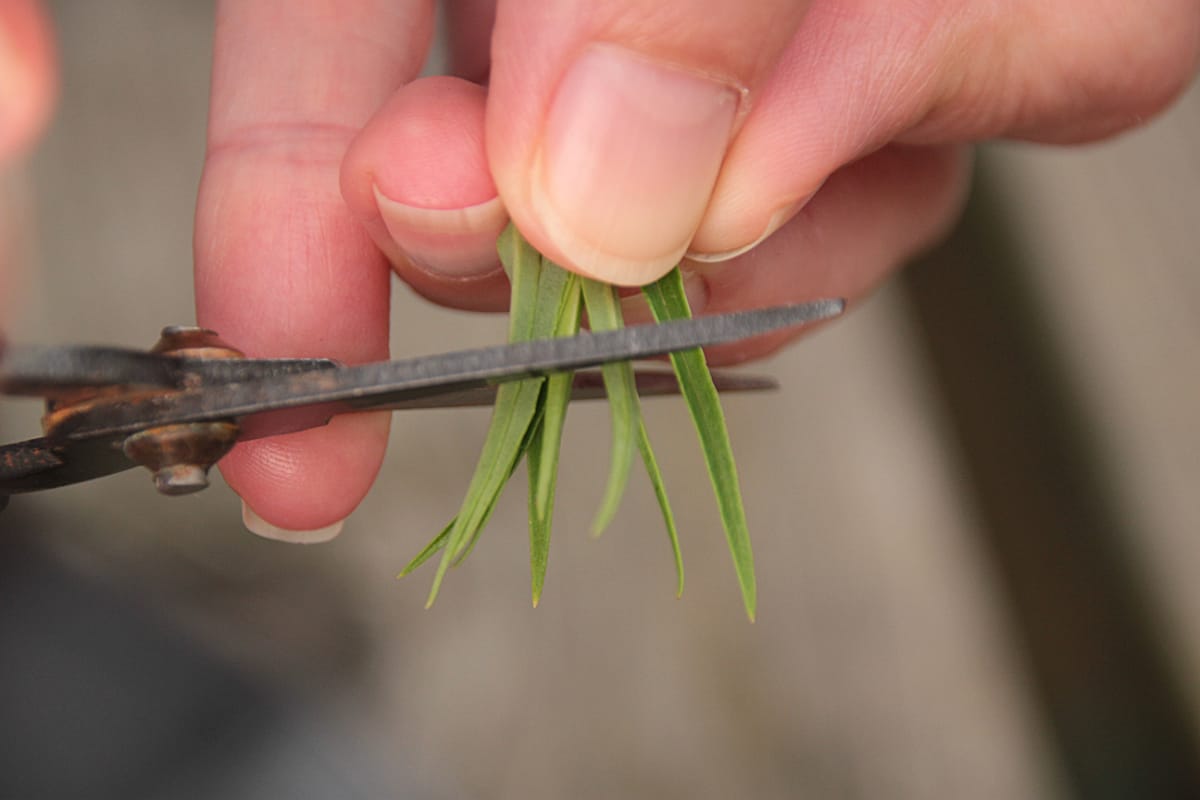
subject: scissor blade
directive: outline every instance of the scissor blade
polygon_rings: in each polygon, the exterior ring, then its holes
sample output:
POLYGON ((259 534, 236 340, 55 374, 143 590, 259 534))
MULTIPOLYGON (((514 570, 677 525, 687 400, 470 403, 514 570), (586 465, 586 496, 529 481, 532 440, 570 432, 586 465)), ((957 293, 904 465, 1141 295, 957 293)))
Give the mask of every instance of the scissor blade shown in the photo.
MULTIPOLYGON (((498 384, 427 396, 403 399, 387 406, 374 407, 380 410, 408 410, 476 407, 486 407, 494 405, 498 384)), ((713 370, 711 374, 716 389, 723 394, 766 391, 778 389, 779 383, 770 377, 713 370)), ((668 370, 638 368, 634 374, 637 392, 643 398, 681 394, 676 375, 668 370)), ((571 400, 590 400, 601 399, 607 396, 601 371, 588 369, 576 373, 573 378, 571 400)))
POLYGON ((192 388, 206 385, 230 383, 339 367, 338 363, 325 359, 194 359, 127 349, 97 346, 72 346, 68 347, 13 345, 0 352, 0 394, 51 398, 82 389, 103 387, 192 388))
MULTIPOLYGON (((268 412, 319 405, 329 414, 394 406, 398 403, 448 394, 501 382, 602 365, 609 362, 653 357, 671 352, 739 340, 783 328, 837 316, 845 307, 842 300, 824 300, 811 303, 702 317, 564 338, 511 344, 396 361, 374 363, 202 388, 86 409, 63 421, 56 431, 56 438, 80 439, 126 434, 157 425, 248 417, 268 412)), ((319 415, 314 415, 312 425, 324 424, 319 415)))
MULTIPOLYGON (((12 345, 0 351, 0 394, 51 398, 83 389, 112 387, 181 389, 250 381, 314 371, 337 369, 339 363, 326 359, 199 359, 107 346, 32 346, 12 345)), ((740 315, 722 315, 700 318, 692 329, 668 327, 663 341, 667 351, 716 343, 712 332, 727 324, 730 330, 716 333, 722 342, 759 333, 754 326, 766 322, 768 329, 775 326, 758 311, 740 315)), ((838 313, 840 306, 832 311, 822 308, 823 302, 787 308, 801 312, 794 322, 801 323, 838 313), (816 313, 811 317, 804 312, 809 309, 816 313)), ((627 353, 614 351, 610 360, 642 357, 632 350, 627 353)), ((767 309, 774 313, 783 309, 767 309)))
MULTIPOLYGON (((302 408, 255 414, 241 419, 239 441, 245 441, 297 432, 326 424, 333 415, 350 410, 363 410, 336 404, 321 404, 302 408)), ((407 396, 388 404, 372 404, 369 410, 394 411, 490 407, 494 404, 500 384, 493 383, 459 390, 418 396, 407 396)), ((711 374, 715 388, 723 394, 769 391, 779 388, 776 380, 762 375, 738 374, 714 369, 711 374)), ((676 375, 670 370, 637 368, 634 372, 635 385, 639 395, 646 398, 681 394, 676 375)), ((574 373, 570 400, 594 400, 608 397, 601 371, 597 369, 585 369, 574 373)))
MULTIPOLYGON (((586 369, 611 362, 649 358, 673 352, 739 340, 789 326, 832 317, 841 312, 844 302, 836 300, 734 313, 649 325, 631 326, 623 330, 500 346, 362 367, 365 371, 377 366, 390 373, 392 366, 425 366, 431 374, 413 381, 399 375, 395 391, 388 390, 386 379, 374 382, 362 397, 346 396, 334 398, 359 408, 434 408, 461 404, 455 397, 470 395, 477 387, 493 392, 495 384, 557 371, 586 369)), ((637 376, 639 391, 645 394, 678 393, 673 374, 641 371, 637 376)), ((727 391, 770 389, 767 379, 725 375, 722 379, 727 391)), ((591 386, 589 379, 598 387, 598 377, 577 374, 576 392, 591 386)))
MULTIPOLYGON (((0 511, 5 506, 7 495, 53 488, 114 474, 136 466, 119 449, 102 439, 69 444, 69 456, 44 437, 0 446, 0 511)), ((394 410, 491 406, 495 399, 497 386, 484 386, 457 393, 407 401, 395 405, 394 410)), ((755 392, 779 388, 777 382, 769 377, 713 370, 712 376, 716 387, 722 393, 755 392)), ((643 397, 678 394, 679 386, 674 374, 663 369, 639 370, 634 373, 638 392, 643 397)), ((606 396, 601 373, 595 369, 575 373, 571 400, 595 400, 606 396)), ((272 429, 260 424, 254 428, 244 428, 240 438, 244 440, 291 432, 313 426, 303 424, 292 428, 282 425, 272 429)))

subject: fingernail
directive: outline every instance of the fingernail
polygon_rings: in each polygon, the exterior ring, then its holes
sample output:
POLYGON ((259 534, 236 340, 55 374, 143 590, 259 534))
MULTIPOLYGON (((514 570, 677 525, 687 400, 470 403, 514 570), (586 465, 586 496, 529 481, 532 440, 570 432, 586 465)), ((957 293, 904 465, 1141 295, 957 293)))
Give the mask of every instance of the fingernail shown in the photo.
POLYGON ((737 87, 647 59, 617 46, 603 45, 588 48, 565 73, 548 113, 533 178, 532 203, 548 237, 580 270, 602 280, 623 285, 641 285, 666 273, 680 259, 700 222, 724 158, 741 94, 737 87))
POLYGON ((492 271, 497 263, 495 242, 508 220, 499 197, 469 207, 449 209, 422 208, 398 202, 388 197, 376 186, 374 192, 380 214, 388 233, 415 265, 433 274, 455 278, 475 277, 492 271))
MULTIPOLYGON (((693 316, 702 313, 709 301, 709 289, 707 281, 696 273, 683 269, 681 272, 685 294, 690 309, 693 316)), ((628 324, 639 324, 653 322, 654 318, 644 295, 640 293, 621 298, 623 319, 628 324)))
POLYGON ((798 201, 786 204, 771 215, 766 226, 758 236, 748 243, 718 252, 708 252, 692 250, 687 251, 687 257, 692 260, 704 263, 712 263, 730 260, 751 250, 759 245, 792 219, 795 214, 807 204, 811 196, 798 201))
POLYGON ((267 522, 254 512, 244 501, 242 507, 242 516, 245 527, 251 532, 265 538, 296 544, 312 544, 330 541, 340 533, 344 525, 344 520, 316 530, 304 531, 286 529, 278 527, 267 522))

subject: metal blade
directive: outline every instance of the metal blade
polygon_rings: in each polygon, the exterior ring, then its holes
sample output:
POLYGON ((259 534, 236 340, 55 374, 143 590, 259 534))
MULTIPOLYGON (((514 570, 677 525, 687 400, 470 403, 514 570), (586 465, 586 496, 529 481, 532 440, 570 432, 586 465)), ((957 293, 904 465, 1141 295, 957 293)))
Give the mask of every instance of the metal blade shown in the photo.
MULTIPOLYGON (((494 404, 498 384, 450 393, 401 401, 388 407, 387 410, 404 410, 479 407, 489 407, 494 404)), ((711 370, 714 385, 721 394, 777 390, 780 384, 772 378, 760 375, 742 374, 718 370, 711 370)), ((663 369, 649 369, 637 368, 634 375, 637 392, 643 398, 681 394, 679 384, 673 372, 663 369)), ((594 370, 583 370, 574 375, 571 396, 571 401, 601 399, 607 397, 601 372, 594 370)))
POLYGON ((12 345, 0 353, 0 394, 50 398, 81 389, 113 386, 178 388, 195 387, 260 379, 275 375, 288 375, 338 367, 339 363, 326 359, 232 359, 202 360, 120 348, 89 346, 52 347, 12 345))
MULTIPOLYGON (((102 406, 75 414, 56 431, 56 438, 82 439, 128 434, 156 425, 250 417, 266 412, 322 405, 326 416, 347 411, 391 407, 401 402, 429 398, 501 382, 602 365, 609 362, 653 357, 672 352, 744 339, 778 329, 834 317, 845 308, 842 300, 826 300, 817 302, 630 327, 621 330, 462 351, 405 360, 375 363, 210 387, 102 406)), ((318 414, 312 424, 323 424, 318 414)))
MULTIPOLYGON (((135 467, 120 449, 109 446, 102 440, 73 443, 64 449, 42 437, 0 446, 0 511, 8 495, 54 488, 114 474, 135 467)), ((476 407, 489 406, 494 403, 497 386, 485 386, 449 394, 397 403, 393 410, 476 407)), ((777 389, 779 385, 773 378, 714 370, 712 374, 716 388, 723 393, 753 392, 777 389)), ((639 396, 648 397, 679 394, 679 385, 673 373, 663 369, 639 370, 634 373, 639 396)), ((595 400, 606 396, 601 373, 595 369, 576 373, 573 383, 572 400, 595 400)), ((285 427, 268 430, 259 425, 256 430, 243 430, 242 441, 312 427, 312 424, 290 429, 285 427)))

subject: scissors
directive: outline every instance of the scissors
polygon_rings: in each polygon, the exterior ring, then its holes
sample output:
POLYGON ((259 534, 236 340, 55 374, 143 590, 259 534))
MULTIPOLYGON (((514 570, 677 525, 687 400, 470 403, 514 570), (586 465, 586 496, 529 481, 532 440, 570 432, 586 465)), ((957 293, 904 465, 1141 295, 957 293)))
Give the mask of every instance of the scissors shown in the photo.
MULTIPOLYGON (((500 383, 575 370, 573 398, 603 397, 603 381, 594 368, 612 362, 651 358, 683 350, 720 344, 838 316, 844 309, 844 301, 836 299, 628 327, 621 330, 502 345, 351 366, 327 359, 249 359, 207 328, 168 326, 150 351, 94 346, 43 347, 0 344, 0 395, 38 397, 47 403, 40 437, 0 446, 0 510, 11 495, 50 489, 114 474, 140 465, 151 470, 157 490, 166 495, 184 495, 207 487, 208 470, 239 442, 323 426, 335 415, 362 411, 460 407, 490 404, 500 383)), ((637 391, 646 396, 679 393, 673 373, 637 370, 637 391)), ((720 391, 752 391, 776 388, 769 378, 713 373, 720 391)))

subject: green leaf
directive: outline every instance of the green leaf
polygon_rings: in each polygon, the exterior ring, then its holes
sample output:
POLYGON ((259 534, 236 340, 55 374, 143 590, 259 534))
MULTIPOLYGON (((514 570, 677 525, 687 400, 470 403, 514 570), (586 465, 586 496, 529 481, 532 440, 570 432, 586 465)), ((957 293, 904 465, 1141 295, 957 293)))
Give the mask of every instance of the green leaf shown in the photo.
POLYGON ((550 458, 544 457, 542 444, 547 434, 543 424, 536 430, 529 450, 526 455, 530 488, 529 505, 530 568, 532 605, 537 608, 544 585, 548 561, 552 514, 554 503, 553 487, 555 482, 557 451, 550 458), (544 475, 549 475, 550 492, 543 506, 537 506, 537 487, 544 475))
MULTIPOLYGON (((504 384, 499 388, 487 437, 465 497, 446 540, 426 605, 432 606, 449 566, 460 562, 472 549, 503 488, 522 455, 529 438, 530 428, 538 414, 545 377, 504 384)), ((521 341, 535 338, 539 324, 547 315, 553 324, 555 309, 548 311, 539 308, 538 300, 543 273, 541 257, 510 224, 498 239, 498 252, 512 282, 509 341, 521 341)), ((564 279, 554 277, 556 283, 564 279)))
MULTIPOLYGON (((604 365, 602 371, 612 417, 613 439, 610 473, 604 499, 592 527, 593 533, 598 534, 610 523, 618 508, 628 480, 634 444, 640 453, 650 479, 664 519, 673 555, 677 579, 677 594, 682 594, 684 582, 683 566, 676 525, 663 480, 645 427, 632 364, 626 362, 604 365)), ((592 330, 612 330, 624 327, 617 288, 586 279, 580 280, 592 330)))
POLYGON ((644 419, 639 419, 638 432, 638 447, 644 464, 651 481, 663 517, 672 551, 677 580, 676 596, 681 597, 684 589, 684 569, 676 525, 661 473, 652 449, 644 419))
MULTIPOLYGON (((702 351, 695 349, 671 354, 671 361, 698 434, 725 531, 748 617, 753 621, 756 608, 756 585, 752 552, 738 477, 727 428, 717 392, 702 351)), ((657 282, 642 288, 656 320, 663 321, 691 317, 681 276, 677 267, 657 282)))
MULTIPOLYGON (((439 552, 445 547, 456 521, 456 517, 450 521, 437 536, 432 539, 402 570, 398 573, 397 578, 404 578, 413 572, 434 555, 439 552)), ((495 507, 494 501, 487 511, 483 522, 485 526, 495 507)))
POLYGON ((498 255, 511 283, 509 333, 509 342, 524 341, 533 338, 534 319, 537 306, 539 283, 541 275, 542 257, 520 234, 510 222, 497 240, 498 255))
POLYGON ((396 578, 403 578, 410 574, 435 554, 445 547, 456 521, 452 519, 437 536, 432 539, 398 574, 396 578))
MULTIPOLYGON (((539 480, 530 482, 534 500, 533 508, 538 510, 539 516, 548 517, 548 505, 552 500, 557 472, 557 465, 566 413, 570 398, 573 380, 573 372, 563 372, 550 375, 547 379, 544 406, 544 432, 533 449, 537 449, 543 463, 550 465, 549 469, 539 471, 539 480)), ((557 271, 567 276, 567 281, 557 299, 557 313, 552 337, 572 337, 579 332, 581 319, 581 300, 579 282, 576 276, 565 271, 550 262, 545 262, 544 269, 557 271)))
MULTIPOLYGON (((547 378, 542 403, 543 417, 532 438, 526 453, 529 481, 529 520, 532 605, 536 607, 540 601, 548 562, 550 536, 562 435, 573 382, 573 372, 553 374, 547 378)), ((580 329, 581 301, 578 278, 545 260, 542 269, 561 273, 567 278, 557 298, 550 296, 543 297, 542 302, 557 306, 553 335, 557 337, 576 335, 580 329)))
POLYGON ((522 453, 522 445, 536 415, 543 378, 506 384, 499 388, 489 431, 474 474, 459 512, 450 533, 427 600, 427 608, 434 602, 448 568, 469 552, 522 453))
MULTIPOLYGON (((505 485, 520 464, 521 456, 527 454, 531 445, 541 426, 544 408, 543 398, 539 397, 533 420, 529 424, 524 438, 518 449, 518 454, 512 465, 512 469, 504 480, 505 485)), ((458 566, 469 556, 476 544, 482 531, 491 515, 499 496, 498 492, 482 521, 471 539, 454 560, 450 566, 454 567, 458 566)), ((543 395, 544 393, 545 382, 543 382, 543 395)))
MULTIPOLYGON (((448 568, 460 564, 472 551, 504 487, 523 456, 528 456, 531 473, 531 567, 535 606, 543 584, 548 555, 552 503, 561 438, 573 376, 567 373, 506 384, 498 389, 491 425, 463 504, 448 532, 439 535, 409 566, 416 567, 440 548, 443 552, 427 604, 434 602, 448 568)), ((542 258, 510 224, 498 241, 498 251, 512 283, 509 338, 512 342, 575 335, 581 322, 578 278, 542 258)))
MULTIPOLYGON (((611 521, 619 507, 627 484, 637 441, 637 429, 641 418, 640 405, 632 365, 627 362, 603 364, 602 375, 610 406, 612 433, 610 468, 607 484, 600 508, 592 524, 592 535, 599 535, 611 521)), ((623 327, 620 300, 615 287, 582 277, 580 281, 591 329, 595 331, 617 330, 623 327)))
MULTIPOLYGON (((433 604, 447 570, 469 556, 494 510, 501 491, 524 456, 528 461, 529 487, 531 590, 535 607, 544 588, 562 436, 574 376, 564 373, 500 386, 488 434, 458 515, 399 573, 405 576, 440 552, 441 557, 427 603, 433 604)), ((616 288, 574 276, 544 258, 510 225, 498 240, 498 250, 512 283, 509 342, 574 335, 579 331, 582 299, 594 331, 623 328, 620 301, 616 288)), ((701 351, 693 350, 671 356, 682 392, 697 429, 749 617, 754 620, 756 595, 752 554, 733 455, 719 399, 701 351)), ((632 366, 628 363, 603 365, 602 373, 610 404, 613 434, 610 473, 592 531, 598 534, 614 517, 627 484, 635 446, 640 453, 660 505, 674 559, 679 595, 684 587, 683 563, 674 517, 643 419, 632 366)), ((679 273, 677 269, 657 283, 643 290, 658 321, 690 317, 679 273)))

